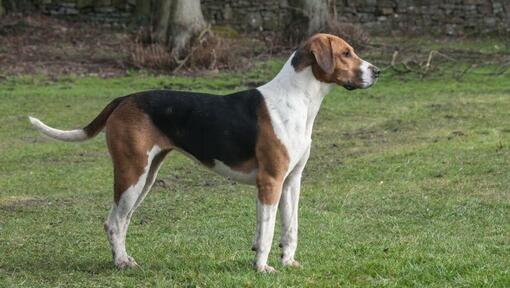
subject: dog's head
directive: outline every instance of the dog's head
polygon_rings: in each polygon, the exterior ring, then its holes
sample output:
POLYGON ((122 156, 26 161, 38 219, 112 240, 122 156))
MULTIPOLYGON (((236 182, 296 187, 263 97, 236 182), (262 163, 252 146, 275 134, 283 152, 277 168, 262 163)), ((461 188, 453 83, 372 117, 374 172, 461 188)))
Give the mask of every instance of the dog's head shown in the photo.
POLYGON ((291 62, 295 70, 298 72, 310 66, 316 79, 322 82, 329 83, 335 83, 349 90, 360 88, 367 88, 373 85, 376 81, 381 71, 375 66, 363 60, 355 53, 353 48, 349 44, 339 37, 328 34, 316 34, 309 39, 302 45, 297 50, 291 62))

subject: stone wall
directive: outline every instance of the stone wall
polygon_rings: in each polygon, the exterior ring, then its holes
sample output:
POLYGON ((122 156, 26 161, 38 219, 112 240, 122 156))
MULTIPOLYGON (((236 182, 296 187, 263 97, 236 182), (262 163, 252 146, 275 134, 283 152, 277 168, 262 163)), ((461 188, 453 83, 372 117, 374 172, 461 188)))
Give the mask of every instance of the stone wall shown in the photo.
MULTIPOLYGON (((339 21, 357 24, 374 33, 397 33, 401 32, 416 34, 426 33, 433 34, 459 35, 493 31, 510 31, 510 0, 336 0, 339 21)), ((238 30, 245 31, 281 31, 291 23, 293 10, 289 5, 287 0, 202 0, 202 9, 207 20, 213 24, 222 25, 229 25, 238 30)), ((131 20, 136 7, 136 0, 34 0, 37 6, 47 14, 56 15, 79 16, 87 20, 113 24, 124 23, 131 20)))
POLYGON ((134 10, 136 4, 136 0, 34 0, 34 5, 38 7, 44 13, 55 16, 75 17, 84 20, 114 26, 125 24, 131 21, 134 10))
POLYGON ((201 0, 204 15, 208 21, 214 24, 228 24, 238 29, 245 31, 273 31, 283 29, 289 22, 291 15, 291 11, 288 7, 287 0, 226 0, 222 1, 218 0, 201 0))
POLYGON ((510 0, 344 0, 337 3, 338 13, 340 20, 355 23, 360 23, 369 30, 376 32, 402 31, 417 34, 425 33, 454 35, 469 34, 480 32, 510 30, 510 0))

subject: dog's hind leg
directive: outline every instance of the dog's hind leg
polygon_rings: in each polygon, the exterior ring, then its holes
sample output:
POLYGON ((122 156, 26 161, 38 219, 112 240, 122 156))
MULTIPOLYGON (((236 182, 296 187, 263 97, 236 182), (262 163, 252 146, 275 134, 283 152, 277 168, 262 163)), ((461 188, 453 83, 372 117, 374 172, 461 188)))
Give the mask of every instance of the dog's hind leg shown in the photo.
MULTIPOLYGON (((118 167, 114 167, 115 181, 115 200, 105 225, 105 230, 109 239, 115 264, 120 268, 137 266, 135 260, 127 254, 125 246, 125 240, 131 216, 135 210, 141 203, 149 191, 154 181, 159 167, 167 151, 162 151, 159 146, 155 146, 146 153, 146 166, 142 168, 139 161, 129 161, 133 158, 125 160, 133 163, 128 166, 118 167)), ((132 157, 136 159, 140 157, 132 157)))
POLYGON ((136 108, 126 105, 118 108, 123 110, 118 113, 114 112, 107 123, 107 141, 114 167, 114 203, 104 226, 108 239, 110 243, 115 264, 118 268, 132 267, 137 265, 133 258, 126 253, 125 240, 131 216, 135 210, 141 203, 149 191, 155 179, 158 170, 164 157, 172 148, 168 140, 164 139, 146 116, 140 113, 136 108))
POLYGON ((139 206, 143 201, 155 182, 159 169, 165 157, 171 150, 163 150, 153 158, 152 162, 150 166, 145 185, 141 193, 135 203, 128 216, 128 223, 133 213, 139 206))

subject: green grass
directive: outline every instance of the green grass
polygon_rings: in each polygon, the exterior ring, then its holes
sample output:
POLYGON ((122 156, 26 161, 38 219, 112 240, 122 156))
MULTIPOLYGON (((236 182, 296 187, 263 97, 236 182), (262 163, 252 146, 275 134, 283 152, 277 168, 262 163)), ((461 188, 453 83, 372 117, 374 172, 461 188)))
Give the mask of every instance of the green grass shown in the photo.
POLYGON ((449 37, 436 37, 428 35, 421 35, 417 37, 390 37, 386 36, 382 37, 373 37, 372 42, 380 44, 389 44, 400 48, 404 47, 430 51, 431 50, 454 50, 466 52, 476 52, 487 55, 500 54, 506 54, 510 53, 510 43, 507 35, 485 35, 474 37, 467 37, 460 39, 453 39, 449 37))
POLYGON ((126 77, 109 79, 65 77, 56 81, 38 77, 17 77, 1 80, 0 89, 0 287, 7 287, 172 287, 262 287, 266 286, 299 287, 352 286, 397 287, 510 287, 510 74, 496 76, 469 74, 460 82, 445 78, 422 80, 408 76, 402 78, 386 73, 374 88, 350 92, 336 87, 325 100, 314 130, 312 155, 304 174, 300 218, 300 237, 297 257, 304 269, 284 269, 277 263, 279 228, 276 233, 270 261, 281 273, 263 276, 252 270, 251 241, 255 226, 255 189, 217 176, 180 155, 172 154, 163 165, 157 184, 133 217, 127 240, 128 251, 141 264, 139 269, 120 271, 113 266, 109 246, 101 227, 112 201, 112 170, 102 134, 89 142, 72 144, 47 139, 31 128, 26 116, 33 115, 58 128, 76 128, 88 122, 113 98, 136 91, 161 87, 221 93, 233 91, 272 78, 282 61, 271 61, 249 72, 193 78, 153 76, 138 72, 126 77))

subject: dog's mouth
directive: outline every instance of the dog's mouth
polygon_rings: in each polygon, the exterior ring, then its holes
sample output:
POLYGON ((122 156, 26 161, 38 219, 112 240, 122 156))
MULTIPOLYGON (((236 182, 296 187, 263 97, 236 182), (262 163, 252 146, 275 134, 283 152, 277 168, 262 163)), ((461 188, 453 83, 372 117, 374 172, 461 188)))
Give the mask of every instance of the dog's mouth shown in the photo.
POLYGON ((352 83, 348 82, 350 83, 348 83, 342 86, 346 89, 350 91, 353 90, 357 89, 358 87, 352 83))

